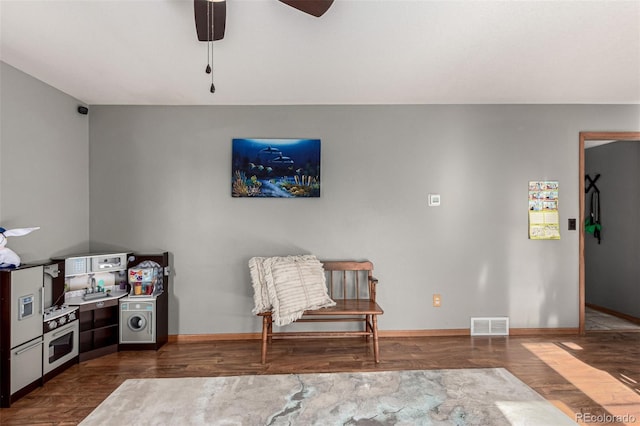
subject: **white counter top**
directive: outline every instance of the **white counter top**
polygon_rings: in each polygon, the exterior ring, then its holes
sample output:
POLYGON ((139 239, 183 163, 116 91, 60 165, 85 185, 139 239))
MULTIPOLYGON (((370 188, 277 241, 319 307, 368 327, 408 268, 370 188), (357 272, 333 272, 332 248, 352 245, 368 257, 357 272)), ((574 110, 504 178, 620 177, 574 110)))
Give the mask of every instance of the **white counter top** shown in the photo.
POLYGON ((86 304, 109 300, 118 299, 128 295, 129 293, 125 291, 111 291, 108 296, 86 300, 84 300, 83 295, 75 295, 71 297, 65 297, 65 303, 68 305, 78 306, 86 304))

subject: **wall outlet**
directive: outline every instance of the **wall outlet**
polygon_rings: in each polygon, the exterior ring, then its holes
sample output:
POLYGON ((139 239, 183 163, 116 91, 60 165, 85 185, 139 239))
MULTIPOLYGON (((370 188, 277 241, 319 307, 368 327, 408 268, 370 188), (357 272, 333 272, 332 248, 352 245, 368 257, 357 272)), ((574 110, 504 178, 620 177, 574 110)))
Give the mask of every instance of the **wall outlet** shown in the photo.
POLYGON ((441 307, 441 295, 439 294, 433 294, 433 307, 441 307))

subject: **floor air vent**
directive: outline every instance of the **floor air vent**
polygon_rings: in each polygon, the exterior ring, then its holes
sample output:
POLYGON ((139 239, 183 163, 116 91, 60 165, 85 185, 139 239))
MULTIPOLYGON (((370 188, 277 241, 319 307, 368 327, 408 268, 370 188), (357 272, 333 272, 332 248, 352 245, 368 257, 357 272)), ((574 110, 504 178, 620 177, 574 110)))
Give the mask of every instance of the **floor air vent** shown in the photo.
POLYGON ((476 318, 471 318, 471 336, 485 336, 489 335, 498 336, 509 335, 509 317, 478 317, 476 318))

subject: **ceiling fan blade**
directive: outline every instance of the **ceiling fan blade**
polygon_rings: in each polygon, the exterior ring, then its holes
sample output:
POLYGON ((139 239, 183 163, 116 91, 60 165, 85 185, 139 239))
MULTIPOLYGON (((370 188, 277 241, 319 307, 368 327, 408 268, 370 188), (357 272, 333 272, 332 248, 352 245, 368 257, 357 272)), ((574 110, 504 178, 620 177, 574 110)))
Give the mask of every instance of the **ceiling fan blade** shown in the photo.
POLYGON ((308 14, 318 17, 322 16, 330 7, 334 0, 279 0, 279 1, 308 14))
POLYGON ((199 41, 212 41, 219 40, 224 38, 226 22, 226 1, 194 0, 194 13, 197 36, 199 41), (211 32, 211 21, 208 26, 207 10, 210 5, 214 7, 210 10, 209 20, 213 17, 213 35, 211 32))

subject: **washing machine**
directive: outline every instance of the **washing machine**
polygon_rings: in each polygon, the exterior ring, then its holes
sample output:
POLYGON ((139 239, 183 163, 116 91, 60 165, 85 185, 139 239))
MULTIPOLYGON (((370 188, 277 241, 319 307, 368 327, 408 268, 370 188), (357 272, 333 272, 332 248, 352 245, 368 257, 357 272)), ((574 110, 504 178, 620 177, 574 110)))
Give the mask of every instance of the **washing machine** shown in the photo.
POLYGON ((156 337, 155 322, 156 318, 156 302, 155 298, 142 299, 138 298, 124 298, 120 300, 120 344, 156 343, 156 337))

